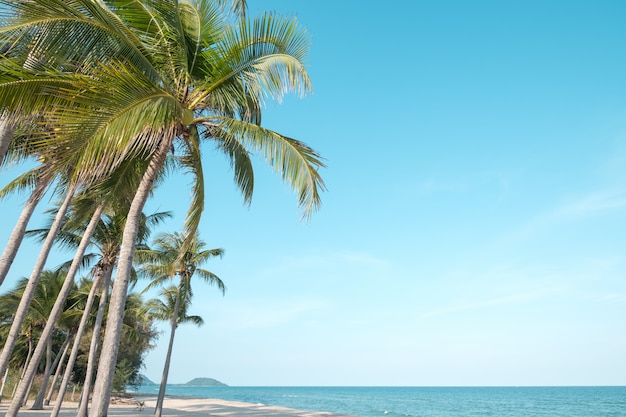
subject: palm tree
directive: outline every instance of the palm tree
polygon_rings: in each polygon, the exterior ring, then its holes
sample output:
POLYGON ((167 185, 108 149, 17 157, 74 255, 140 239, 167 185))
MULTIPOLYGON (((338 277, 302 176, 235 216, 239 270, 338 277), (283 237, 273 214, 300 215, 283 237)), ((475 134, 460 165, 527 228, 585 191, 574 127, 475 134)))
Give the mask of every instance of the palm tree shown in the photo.
MULTIPOLYGON (((206 282, 216 285, 224 294, 225 288, 224 283, 215 274, 199 267, 211 258, 223 255, 223 249, 205 249, 206 244, 198 238, 197 233, 191 240, 179 233, 163 234, 156 237, 153 243, 154 249, 138 251, 137 256, 142 263, 142 274, 153 279, 146 289, 171 281, 178 275, 179 281, 175 288, 164 291, 166 302, 161 305, 153 303, 156 309, 158 318, 162 319, 164 311, 170 310, 167 316, 170 320, 171 326, 170 338, 155 411, 157 417, 161 416, 175 333, 178 324, 188 319, 187 312, 193 295, 191 281, 194 276, 198 276, 206 282)), ((198 320, 192 318, 188 320, 198 320)))
MULTIPOLYGON (((48 317, 46 325, 52 321, 58 321, 58 326, 54 334, 46 336, 46 329, 43 330, 38 342, 40 345, 47 337, 46 350, 46 364, 39 392, 34 401, 31 407, 32 410, 42 410, 44 405, 44 398, 49 380, 52 376, 52 372, 60 369, 60 365, 68 350, 72 339, 75 339, 80 326, 79 322, 84 310, 87 310, 88 300, 83 291, 72 284, 72 291, 67 296, 63 295, 63 287, 60 290, 54 305, 48 317), (63 344, 58 350, 53 363, 49 365, 52 352, 51 348, 54 342, 54 336, 60 329, 63 333, 63 344), (65 298, 66 300, 63 312, 59 314, 54 311, 56 306, 61 298, 65 298)), ((64 288, 67 284, 67 276, 69 273, 65 272, 64 288)), ((31 362, 35 360, 35 354, 34 353, 31 362)))
MULTIPOLYGON (((49 321, 50 313, 61 290, 63 285, 65 272, 62 268, 55 271, 44 271, 41 275, 40 285, 37 285, 33 300, 23 320, 28 347, 28 353, 23 361, 24 365, 24 370, 22 373, 20 385, 25 385, 30 387, 31 379, 27 377, 26 373, 28 364, 33 364, 38 367, 40 362, 41 356, 36 360, 33 359, 33 340, 39 336, 49 321)), ((15 316, 24 293, 28 288, 29 284, 29 280, 21 279, 15 288, 4 295, 0 296, 0 303, 1 309, 0 316, 4 317, 3 321, 15 320, 15 316)), ((46 370, 51 367, 50 359, 48 358, 46 365, 46 370)), ((66 305, 62 307, 65 310, 68 306, 66 305)))
MULTIPOLYGON (((101 298, 97 313, 87 368, 87 374, 83 390, 85 394, 81 403, 81 409, 87 405, 86 399, 89 394, 91 386, 91 378, 96 357, 96 351, 99 343, 100 331, 109 285, 111 277, 120 249, 121 233, 126 220, 124 214, 120 215, 111 214, 102 217, 92 237, 92 242, 98 249, 98 260, 92 271, 94 278, 93 294, 101 287, 101 298)), ((78 333, 78 337, 71 354, 52 415, 57 415, 60 410, 65 392, 78 351, 78 344, 84 330, 86 322, 89 316, 86 309, 78 333)), ((160 212, 149 216, 143 215, 138 236, 138 246, 143 247, 149 235, 151 227, 158 225, 166 218, 170 216, 170 212, 160 212)), ((69 231, 61 237, 64 243, 70 246, 78 241, 80 228, 75 225, 71 225, 78 229, 69 231)), ((88 304, 90 309, 92 304, 88 304)), ((87 412, 85 408, 82 412, 87 412)), ((90 297, 94 296, 90 293, 90 297)))
MULTIPOLYGON (((50 182, 49 180, 40 180, 37 181, 33 191, 25 204, 18 220, 15 225, 3 252, 0 258, 0 284, 1 286, 14 260, 18 250, 22 242, 27 225, 34 211, 50 182)), ((15 181, 15 184, 10 184, 0 192, 0 199, 9 193, 13 188, 11 185, 17 186, 20 181, 15 181)), ((22 176, 21 180, 30 179, 34 176, 22 176)), ((39 171, 32 171, 33 174, 39 171)))
POLYGON ((159 417, 162 415, 163 402, 168 376, 176 329, 181 324, 190 323, 199 326, 204 324, 202 317, 195 315, 188 315, 187 310, 190 305, 191 300, 188 294, 181 294, 178 286, 170 286, 162 289, 160 295, 161 299, 152 299, 148 301, 147 306, 150 316, 157 320, 170 321, 170 336, 160 387, 154 414, 159 417))
MULTIPOLYGON (((17 310, 6 341, 0 354, 0 375, 5 371, 25 316, 32 300, 42 272, 57 235, 60 230, 66 214, 73 197, 79 188, 79 183, 71 180, 72 168, 65 167, 62 171, 59 166, 53 164, 40 171, 42 176, 21 215, 20 221, 12 233, 12 237, 21 242, 23 231, 35 206, 43 194, 44 188, 51 184, 53 178, 58 177, 57 188, 66 194, 61 203, 39 253, 17 310), (22 232, 18 237, 14 234, 22 232)), ((2 257, 0 264, 2 276, 6 274, 18 247, 9 250, 9 246, 14 246, 15 242, 11 241, 2 257)), ((31 177, 33 172, 39 171, 34 169, 27 177, 31 177)))
POLYGON ((186 221, 186 236, 194 237, 203 208, 203 184, 201 158, 201 141, 212 141, 231 159, 236 182, 248 203, 252 195, 253 181, 250 153, 254 152, 266 159, 295 190, 306 217, 320 205, 319 192, 324 186, 317 170, 324 165, 316 152, 301 142, 260 127, 261 109, 265 100, 282 96, 291 91, 304 94, 310 91, 310 81, 303 65, 309 39, 296 20, 267 14, 257 18, 241 18, 221 10, 224 1, 199 0, 195 1, 155 0, 149 3, 130 0, 75 1, 51 0, 19 1, 0 0, 6 6, 9 25, 0 29, 1 40, 20 57, 32 57, 34 65, 0 61, 0 108, 19 119, 39 112, 50 127, 48 136, 43 131, 35 146, 58 169, 74 166, 72 178, 79 184, 93 183, 94 178, 105 178, 126 160, 138 157, 146 158, 149 163, 129 210, 110 306, 94 397, 93 414, 98 417, 106 415, 121 329, 121 319, 130 278, 138 220, 154 182, 163 169, 169 149, 176 149, 181 166, 195 176, 194 197, 186 221), (58 100, 63 106, 52 106, 58 100))
MULTIPOLYGON (((103 288, 102 300, 106 298, 106 291, 119 250, 122 226, 125 221, 125 210, 121 209, 122 215, 104 214, 104 204, 100 204, 92 215, 90 222, 86 224, 84 218, 93 205, 93 198, 87 195, 74 201, 71 214, 67 216, 64 229, 60 231, 57 242, 68 248, 73 248, 77 250, 66 277, 64 289, 73 282, 76 273, 83 260, 83 256, 88 245, 95 245, 98 249, 97 262, 93 269, 95 279, 87 298, 77 330, 75 340, 61 385, 53 414, 58 413, 78 352, 79 344, 91 314, 91 308, 98 291, 103 288)), ((43 347, 49 337, 59 310, 57 309, 50 314, 50 318, 38 344, 24 379, 26 381, 34 376, 36 369, 34 364, 43 352, 43 347)), ((123 185, 117 184, 112 180, 103 188, 116 195, 120 200, 109 206, 116 205, 118 210, 123 204, 123 194, 128 195, 128 188, 132 189, 132 177, 127 170, 123 170, 123 185)), ((139 244, 143 245, 150 232, 150 228, 157 225, 170 215, 167 211, 143 217, 139 235, 139 244)), ((7 412, 7 416, 16 413, 26 393, 27 383, 21 383, 13 400, 12 406, 7 412)), ((49 228, 27 232, 37 235, 43 240, 49 233, 49 228)), ((68 292, 61 292, 55 306, 63 305, 68 292)), ((94 345, 98 345, 99 331, 93 333, 94 345)), ((102 321, 102 314, 99 310, 98 318, 102 321)), ((92 258, 97 255, 91 254, 87 257, 92 258)), ((103 310, 104 304, 98 309, 103 310)), ((87 384, 87 393, 90 385, 87 384)))
MULTIPOLYGON (((15 416, 28 393, 29 387, 37 369, 37 365, 54 330, 56 322, 62 311, 68 295, 75 285, 74 278, 78 270, 81 265, 83 256, 90 242, 90 239, 100 219, 104 206, 101 204, 94 213, 86 229, 73 261, 65 277, 63 285, 58 294, 53 307, 49 313, 46 324, 43 330, 32 358, 28 366, 23 379, 19 385, 10 407, 7 411, 6 416, 15 416)), ((86 322, 86 318, 85 317, 81 322, 83 328, 86 322)), ((84 316, 88 317, 89 305, 84 316)))

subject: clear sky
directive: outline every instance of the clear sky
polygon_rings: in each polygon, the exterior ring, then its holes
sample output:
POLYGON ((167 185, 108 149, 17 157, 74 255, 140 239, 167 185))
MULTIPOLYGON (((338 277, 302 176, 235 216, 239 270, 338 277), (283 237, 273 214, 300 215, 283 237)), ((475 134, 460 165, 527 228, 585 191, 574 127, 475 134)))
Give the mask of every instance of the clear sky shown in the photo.
MULTIPOLYGON (((626 77, 626 3, 619 1, 395 1, 391 2, 252 0, 251 14, 263 9, 297 16, 310 31, 313 42, 308 64, 315 92, 304 100, 290 97, 281 105, 268 105, 264 125, 310 144, 325 157, 328 167, 322 173, 328 187, 321 210, 308 222, 300 222, 295 196, 262 161, 256 161, 257 184, 251 208, 243 207, 225 160, 206 149, 207 204, 200 235, 210 246, 225 248, 225 257, 206 265, 229 286, 225 297, 198 281, 192 312, 205 317, 204 327, 179 327, 169 382, 182 383, 196 377, 213 377, 231 385, 626 385, 626 77)), ((177 215, 162 231, 178 231, 184 216, 191 178, 172 176, 149 205, 148 212, 171 209, 177 215)), ((23 248, 3 290, 30 273, 37 249, 32 245, 23 248)), ((25 196, 3 201, 0 239, 6 241, 25 196)), ((147 358, 146 376, 159 381, 167 340, 164 332, 159 345, 147 358)), ((0 173, 0 186, 8 182, 12 172, 0 173)), ((53 257, 51 267, 68 257, 53 257)), ((43 223, 41 216, 32 221, 33 228, 43 223)))

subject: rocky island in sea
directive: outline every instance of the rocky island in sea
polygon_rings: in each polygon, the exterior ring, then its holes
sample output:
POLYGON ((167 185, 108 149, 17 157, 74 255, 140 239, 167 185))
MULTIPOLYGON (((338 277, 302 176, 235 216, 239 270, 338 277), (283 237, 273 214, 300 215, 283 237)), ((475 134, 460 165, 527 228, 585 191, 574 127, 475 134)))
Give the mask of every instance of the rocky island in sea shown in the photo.
POLYGON ((191 386, 219 386, 224 387, 229 386, 215 379, 211 378, 195 378, 190 381, 184 384, 184 385, 191 386))

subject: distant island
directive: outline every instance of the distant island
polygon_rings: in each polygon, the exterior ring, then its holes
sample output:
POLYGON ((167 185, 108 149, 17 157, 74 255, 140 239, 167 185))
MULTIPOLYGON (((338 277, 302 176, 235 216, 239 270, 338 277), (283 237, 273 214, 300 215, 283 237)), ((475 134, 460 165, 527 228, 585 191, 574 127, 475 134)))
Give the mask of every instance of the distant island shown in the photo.
MULTIPOLYGON (((168 384, 171 385, 198 386, 217 386, 224 387, 229 386, 215 379, 211 378, 195 378, 190 381, 186 383, 182 384, 168 384)), ((152 381, 142 374, 140 374, 141 381, 139 385, 144 386, 148 386, 159 385, 152 381)))
POLYGON ((224 386, 222 387, 228 386, 228 385, 221 382, 212 378, 195 378, 190 381, 182 385, 195 386, 224 386))

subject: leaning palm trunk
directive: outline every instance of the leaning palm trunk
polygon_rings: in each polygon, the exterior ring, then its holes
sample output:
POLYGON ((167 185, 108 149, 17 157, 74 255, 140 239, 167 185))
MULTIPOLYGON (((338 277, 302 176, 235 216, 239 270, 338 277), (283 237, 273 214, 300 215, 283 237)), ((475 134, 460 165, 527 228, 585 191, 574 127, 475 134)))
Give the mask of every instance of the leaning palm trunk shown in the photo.
POLYGON ((31 408, 33 410, 42 410, 44 398, 49 380, 52 374, 54 368, 57 365, 61 355, 61 349, 56 356, 53 364, 51 360, 52 350, 52 340, 50 339, 47 344, 46 351, 46 366, 44 371, 44 375, 42 381, 38 394, 31 408))
MULTIPOLYGON (((96 278, 89 293, 84 312, 79 325, 79 329, 67 364, 65 372, 53 410, 50 417, 55 417, 59 414, 69 382, 79 350, 80 341, 86 329, 87 322, 91 315, 91 310, 94 301, 99 289, 102 287, 104 294, 108 285, 108 280, 106 274, 100 273, 96 278)), ((83 398, 89 394, 83 386, 83 398)), ((99 331, 99 328, 94 330, 94 332, 99 331)), ((97 313, 100 314, 100 306, 97 313)), ((102 299, 101 297, 100 304, 102 304, 102 299)), ((107 298, 103 295, 102 297, 107 298)))
POLYGON ((13 230, 6 246, 0 259, 0 284, 1 286, 14 260, 20 245, 21 245, 27 225, 49 182, 49 180, 40 180, 35 189, 31 194, 23 209, 21 214, 13 230))
POLYGON ((174 309, 171 322, 171 332, 164 367, 161 381, 156 405, 154 415, 157 417, 161 417, 168 376, 176 329, 178 324, 178 314, 180 306, 180 295, 182 283, 178 287, 174 309))
POLYGON ((0 163, 3 161, 13 136, 14 127, 5 114, 0 117, 0 163))
POLYGON ((35 293, 35 290, 48 256, 56 237, 60 229, 69 205, 74 193, 76 186, 72 185, 68 191, 65 199, 59 208, 51 227, 45 240, 34 268, 28 281, 16 312, 3 349, 0 355, 0 375, 3 374, 7 366, 21 328, 35 293))
MULTIPOLYGON (((23 378, 26 370, 26 367, 29 362, 33 350, 32 329, 32 325, 29 329, 28 334, 28 351, 26 359, 22 368, 22 370, 20 376, 20 382, 23 378)), ((17 383, 14 387, 12 394, 12 397, 14 397, 17 387, 17 383)))
MULTIPOLYGON (((94 213, 84 233, 78 248, 60 291, 47 321, 27 370, 24 380, 20 384, 15 396, 7 412, 5 417, 16 417, 20 407, 20 405, 27 394, 27 389, 34 377, 45 346, 49 341, 55 328, 56 323, 62 312, 67 298, 74 284, 74 278, 79 268, 86 250, 90 243, 91 238, 97 226, 104 207, 104 205, 100 205, 94 213)), ((84 326, 83 321, 85 321, 89 310, 86 309, 80 324, 84 326)), ((72 349, 72 355, 76 355, 78 349, 72 349)))
POLYGON ((109 307, 105 334, 97 373, 98 377, 94 389, 91 417, 106 417, 111 394, 113 378, 115 370, 128 287, 132 269, 132 264, 140 219, 144 207, 156 178, 163 167, 168 152, 176 135, 176 127, 172 126, 169 131, 165 132, 140 183, 129 210, 123 234, 121 248, 109 307))
MULTIPOLYGON (((89 398, 91 390, 100 337, 105 308, 107 303, 109 286, 112 273, 112 265, 108 265, 101 275, 103 275, 102 290, 91 341, 88 359, 85 379, 83 387, 83 394, 79 404, 77 417, 87 417, 89 398)), ((56 417, 58 413, 56 414, 52 413, 51 417, 56 417)))
POLYGON ((58 363, 55 368, 56 368, 55 374, 51 383, 50 388, 44 402, 44 406, 49 404, 54 393, 58 378, 61 373, 61 369, 63 369, 63 363, 68 351, 70 346, 70 342, 72 338, 73 334, 70 334, 66 339, 61 353, 60 355, 60 359, 58 363))
POLYGON ((8 376, 9 369, 7 368, 2 378, 2 381, 0 387, 0 402, 2 401, 2 397, 4 390, 5 386, 8 376))

